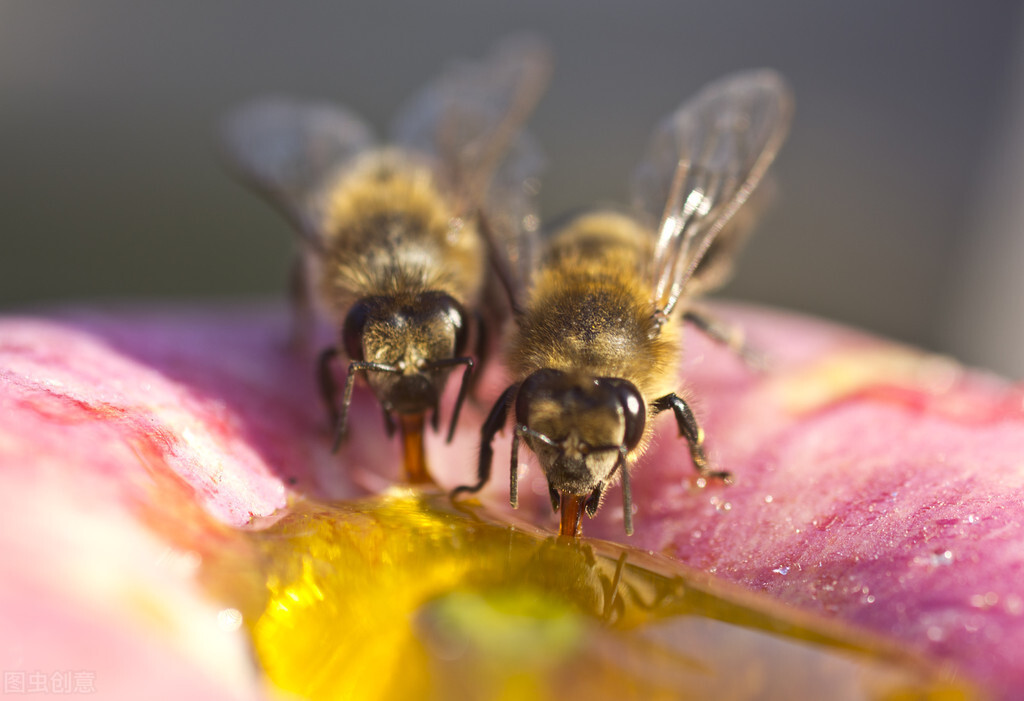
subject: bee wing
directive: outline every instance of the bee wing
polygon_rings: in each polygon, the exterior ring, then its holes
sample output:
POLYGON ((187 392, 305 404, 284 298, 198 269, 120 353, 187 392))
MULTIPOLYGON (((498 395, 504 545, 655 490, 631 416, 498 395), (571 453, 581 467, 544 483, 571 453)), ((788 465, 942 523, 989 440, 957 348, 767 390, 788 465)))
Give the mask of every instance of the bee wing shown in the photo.
POLYGON ((724 284, 731 276, 737 255, 744 245, 764 212, 773 203, 776 193, 773 179, 769 173, 762 180, 761 184, 753 191, 748 199, 716 235, 686 283, 686 296, 698 297, 724 284))
POLYGON ((666 314, 671 313, 691 277, 718 234, 756 188, 785 138, 793 109, 790 91, 781 75, 768 69, 734 74, 709 85, 671 115, 657 129, 633 179, 634 202, 654 222, 660 222, 651 271, 657 308, 666 314))
POLYGON ((539 248, 540 220, 537 204, 537 196, 540 185, 539 176, 545 164, 543 152, 525 132, 517 140, 510 154, 494 176, 480 216, 481 229, 487 241, 492 265, 508 297, 513 309, 519 309, 523 305, 530 278, 534 270, 539 248))
POLYGON ((538 148, 522 128, 548 83, 552 61, 547 45, 533 36, 519 36, 504 40, 482 62, 458 62, 418 93, 401 113, 395 125, 396 141, 406 147, 434 157, 440 175, 451 185, 463 214, 484 217, 482 229, 489 242, 493 261, 505 287, 515 298, 523 286, 523 272, 529 269, 537 223, 534 201, 543 160, 538 148))
POLYGON ((221 131, 226 160, 242 181, 260 193, 281 211, 303 237, 316 248, 322 248, 322 194, 334 174, 350 159, 373 144, 372 132, 359 118, 342 108, 325 103, 303 102, 283 97, 266 97, 244 104, 226 117, 221 131))
POLYGON ((415 95, 400 114, 395 125, 396 141, 404 146, 434 156, 442 174, 465 200, 466 211, 482 205, 492 180, 503 160, 515 156, 515 146, 525 121, 536 105, 548 82, 551 66, 550 53, 542 41, 532 36, 517 36, 502 41, 486 59, 476 62, 457 62, 415 95))

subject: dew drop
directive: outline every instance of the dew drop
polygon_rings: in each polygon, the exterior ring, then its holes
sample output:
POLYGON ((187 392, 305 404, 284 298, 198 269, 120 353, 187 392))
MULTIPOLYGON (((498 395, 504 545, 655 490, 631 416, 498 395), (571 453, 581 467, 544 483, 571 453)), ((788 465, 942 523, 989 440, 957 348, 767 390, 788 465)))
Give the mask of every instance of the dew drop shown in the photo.
POLYGON ((769 503, 769 504, 773 502, 773 496, 769 494, 770 495, 765 495, 764 500, 765 503, 769 503))
POLYGON ((786 566, 782 566, 772 570, 773 572, 784 576, 788 574, 790 568, 786 566))
POLYGON ((732 504, 718 496, 714 496, 708 501, 714 506, 715 510, 719 512, 726 511, 730 511, 732 508, 732 504))
POLYGON ((994 592, 988 592, 985 594, 976 594, 971 596, 969 600, 971 606, 975 608, 990 608, 998 604, 999 596, 994 592))

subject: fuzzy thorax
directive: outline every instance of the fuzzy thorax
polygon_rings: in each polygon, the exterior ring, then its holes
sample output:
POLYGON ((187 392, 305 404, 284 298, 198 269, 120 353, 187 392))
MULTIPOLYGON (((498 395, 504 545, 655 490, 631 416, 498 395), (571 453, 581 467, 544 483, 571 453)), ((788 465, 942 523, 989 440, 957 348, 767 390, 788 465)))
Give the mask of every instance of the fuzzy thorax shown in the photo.
MULTIPOLYGON (((550 240, 535 278, 529 301, 510 346, 509 363, 519 382, 545 368, 565 373, 584 395, 595 378, 618 378, 632 384, 645 402, 647 419, 641 440, 629 451, 630 463, 641 455, 652 437, 653 401, 675 391, 680 350, 680 325, 677 319, 661 320, 656 313, 648 270, 654 235, 632 219, 616 213, 603 212, 580 217, 550 240)), ((570 406, 555 407, 539 402, 530 413, 557 434, 578 435, 587 443, 598 444, 619 441, 622 434, 621 416, 605 415, 610 409, 581 409, 575 413, 570 406)), ((532 446, 543 462, 566 456, 537 444, 532 446)), ((608 453, 585 460, 604 463, 598 472, 607 474, 616 458, 608 453)), ((581 481, 573 494, 586 487, 581 481)))
POLYGON ((432 291, 446 292, 462 303, 472 303, 477 297, 483 281, 484 250, 474 222, 458 210, 454 198, 438 180, 429 164, 393 149, 367 153, 342 174, 326 198, 326 248, 321 279, 323 292, 334 308, 345 309, 358 298, 377 295, 392 296, 432 291))

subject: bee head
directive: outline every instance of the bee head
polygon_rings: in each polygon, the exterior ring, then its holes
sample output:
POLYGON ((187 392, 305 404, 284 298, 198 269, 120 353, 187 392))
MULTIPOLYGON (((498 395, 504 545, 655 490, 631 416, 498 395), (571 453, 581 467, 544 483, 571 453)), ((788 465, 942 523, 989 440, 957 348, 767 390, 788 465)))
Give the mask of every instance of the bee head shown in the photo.
POLYGON ((624 456, 640 443, 646 422, 646 409, 642 396, 633 384, 621 378, 579 376, 544 368, 532 374, 521 385, 515 405, 517 431, 538 457, 552 490, 564 495, 587 496, 607 486, 616 475, 616 469, 625 469, 624 456))
POLYGON ((420 413, 436 407, 449 372, 465 353, 468 342, 468 318, 461 304, 445 292, 429 291, 411 295, 366 297, 360 300, 349 311, 342 330, 342 339, 345 350, 351 360, 373 364, 366 374, 367 381, 386 410, 404 414, 420 413))

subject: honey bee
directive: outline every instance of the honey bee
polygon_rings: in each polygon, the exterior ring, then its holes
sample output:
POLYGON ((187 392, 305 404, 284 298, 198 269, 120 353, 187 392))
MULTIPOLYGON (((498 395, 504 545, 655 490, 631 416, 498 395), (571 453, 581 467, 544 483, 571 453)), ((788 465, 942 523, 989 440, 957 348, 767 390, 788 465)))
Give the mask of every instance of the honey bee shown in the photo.
POLYGON ((732 258, 749 228, 747 212, 733 218, 762 178, 787 134, 792 105, 789 88, 776 72, 761 70, 737 74, 712 83, 670 115, 656 130, 632 181, 637 214, 633 217, 614 211, 585 212, 542 243, 538 262, 518 269, 517 325, 508 346, 508 364, 515 380, 496 401, 483 427, 477 484, 457 488, 452 494, 479 491, 489 479, 493 454, 492 441, 513 407, 515 420, 511 454, 510 502, 517 506, 518 452, 520 439, 535 453, 547 479, 552 506, 560 515, 560 535, 582 536, 582 512, 594 516, 608 488, 622 479, 625 533, 633 533, 630 471, 651 441, 653 416, 671 409, 700 478, 732 481, 731 473, 712 469, 703 449, 704 435, 689 405, 675 390, 683 321, 689 321, 712 338, 741 350, 739 336, 694 306, 693 298, 724 281, 731 269, 732 258))
POLYGON ((427 413, 438 430, 438 404, 449 374, 461 365, 462 378, 447 437, 451 440, 485 336, 480 313, 489 256, 478 220, 486 209, 492 227, 516 227, 530 220, 530 190, 542 159, 521 127, 546 86, 550 61, 545 47, 535 39, 523 37, 504 41, 482 62, 456 64, 415 96, 396 121, 394 145, 376 146, 368 126, 344 108, 283 98, 263 98, 242 106, 224 121, 226 159, 240 178, 276 206, 299 234, 302 249, 293 267, 292 286, 296 345, 307 346, 315 309, 325 313, 340 328, 339 343, 320 353, 315 374, 335 433, 335 451, 345 436, 355 380, 362 375, 383 408, 388 435, 394 435, 396 419, 403 435, 405 476, 411 483, 432 483, 422 446, 427 413), (341 355, 349 361, 340 410, 333 364, 341 355))

